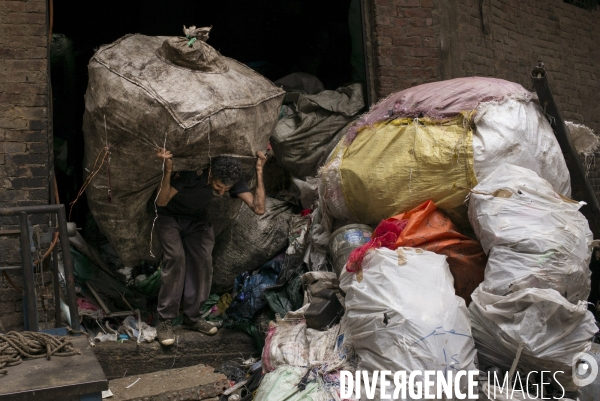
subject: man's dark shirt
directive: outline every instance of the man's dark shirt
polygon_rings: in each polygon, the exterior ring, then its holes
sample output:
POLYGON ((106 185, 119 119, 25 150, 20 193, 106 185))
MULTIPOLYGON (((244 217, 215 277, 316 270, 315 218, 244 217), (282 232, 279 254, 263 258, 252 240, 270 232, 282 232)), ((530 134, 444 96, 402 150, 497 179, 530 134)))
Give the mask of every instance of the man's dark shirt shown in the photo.
MULTIPOLYGON (((207 204, 216 196, 213 192, 213 188, 208 182, 208 170, 204 170, 200 176, 194 171, 183 171, 179 173, 179 176, 171 179, 171 187, 175 188, 178 192, 169 202, 165 207, 157 207, 158 214, 167 216, 178 217, 187 217, 206 222, 209 221, 206 209, 207 204)), ((237 198, 239 194, 250 191, 244 181, 240 179, 229 191, 231 198, 237 198)))

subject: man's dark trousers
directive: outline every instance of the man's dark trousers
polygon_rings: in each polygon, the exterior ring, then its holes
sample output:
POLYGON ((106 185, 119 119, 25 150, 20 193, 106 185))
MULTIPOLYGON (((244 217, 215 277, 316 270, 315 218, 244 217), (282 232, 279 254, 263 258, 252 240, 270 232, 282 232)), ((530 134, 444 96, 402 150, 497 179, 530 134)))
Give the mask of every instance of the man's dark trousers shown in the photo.
POLYGON ((211 253, 214 246, 214 234, 212 226, 208 223, 184 217, 174 217, 159 215, 156 221, 155 227, 162 249, 162 258, 163 258, 160 289, 157 308, 161 319, 175 319, 179 314, 180 304, 187 319, 195 323, 200 317, 200 309, 210 295, 213 270, 211 253))

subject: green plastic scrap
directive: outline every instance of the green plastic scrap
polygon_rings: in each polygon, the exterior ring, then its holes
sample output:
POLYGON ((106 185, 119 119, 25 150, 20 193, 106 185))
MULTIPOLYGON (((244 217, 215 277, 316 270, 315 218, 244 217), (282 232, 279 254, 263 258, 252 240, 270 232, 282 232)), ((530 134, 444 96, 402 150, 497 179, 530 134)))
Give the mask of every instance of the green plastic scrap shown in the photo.
POLYGON ((253 401, 297 401, 310 400, 314 399, 311 395, 317 396, 318 393, 323 391, 323 387, 317 381, 313 380, 306 383, 306 388, 302 391, 298 388, 298 384, 302 379, 308 370, 302 367, 286 366, 281 366, 274 371, 265 375, 255 396, 253 401))
POLYGON ((161 277, 161 270, 157 269, 152 275, 142 282, 136 287, 139 292, 149 297, 157 297, 160 289, 161 277))
MULTIPOLYGON (((193 47, 193 45, 196 41, 197 39, 198 38, 194 37, 190 39, 187 44, 189 47, 193 47)), ((188 38, 190 37, 185 37, 188 38)))
POLYGON ((217 305, 218 302, 220 298, 220 296, 216 294, 211 294, 200 310, 201 316, 203 316, 209 313, 213 306, 217 305))

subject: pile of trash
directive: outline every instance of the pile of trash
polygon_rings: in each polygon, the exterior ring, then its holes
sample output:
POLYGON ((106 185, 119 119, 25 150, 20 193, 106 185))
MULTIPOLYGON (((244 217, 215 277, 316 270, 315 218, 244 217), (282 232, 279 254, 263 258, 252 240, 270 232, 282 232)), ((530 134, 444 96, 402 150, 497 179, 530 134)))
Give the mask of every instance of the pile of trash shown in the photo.
MULTIPOLYGON (((172 59, 169 39, 131 35, 99 50, 90 64, 90 88, 86 96, 86 163, 91 172, 99 150, 110 152, 111 168, 100 170, 88 189, 91 211, 109 242, 96 251, 81 240, 75 247, 77 282, 82 298, 79 311, 98 341, 153 341, 154 304, 160 283, 160 254, 150 243, 153 193, 163 172, 139 146, 166 145, 175 155, 176 170, 205 168, 211 156, 230 153, 242 159, 249 188, 256 184, 251 168, 255 151, 267 149, 272 157, 264 173, 269 188, 265 214, 259 217, 238 200, 219 199, 210 204, 215 230, 213 293, 202 309, 203 318, 215 325, 248 332, 261 352, 261 358, 228 363, 219 368, 233 383, 221 400, 332 400, 386 397, 379 383, 349 394, 341 373, 438 371, 447 379, 459 371, 476 372, 480 392, 490 371, 510 385, 532 371, 546 370, 557 373, 544 388, 545 395, 562 387, 569 396, 579 388, 572 374, 576 354, 589 351, 598 327, 586 304, 590 291, 592 235, 578 203, 572 200, 570 174, 555 134, 534 94, 515 83, 493 78, 461 78, 417 86, 391 95, 364 113, 363 88, 357 83, 326 91, 316 77, 298 73, 280 79, 281 89, 239 63, 218 54, 204 42, 207 32, 196 42, 207 58, 198 65, 190 59, 193 47, 172 59), (238 85, 247 98, 240 99, 224 89, 238 85), (106 193, 110 170, 114 176, 106 193), (196 85, 213 89, 193 91, 196 85)), ((598 147, 598 138, 586 127, 569 124, 587 164, 598 147)), ((447 389, 434 384, 427 389, 441 399, 451 399, 447 389)), ((472 391, 466 375, 456 382, 458 391, 472 391)))

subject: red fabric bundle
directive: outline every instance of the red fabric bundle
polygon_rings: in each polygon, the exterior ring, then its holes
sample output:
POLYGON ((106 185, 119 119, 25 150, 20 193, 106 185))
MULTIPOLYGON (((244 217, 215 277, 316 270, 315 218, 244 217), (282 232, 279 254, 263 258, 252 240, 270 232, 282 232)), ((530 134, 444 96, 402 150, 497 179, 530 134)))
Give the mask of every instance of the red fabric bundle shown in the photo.
POLYGON ((390 249, 396 249, 396 243, 400 235, 408 223, 408 220, 384 220, 378 225, 373 234, 370 241, 362 246, 352 251, 346 265, 346 270, 353 273, 360 270, 363 260, 369 250, 384 247, 390 249))

